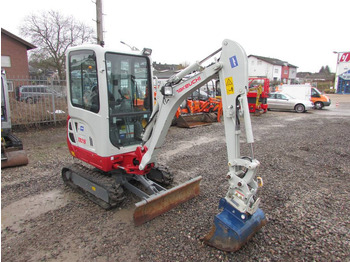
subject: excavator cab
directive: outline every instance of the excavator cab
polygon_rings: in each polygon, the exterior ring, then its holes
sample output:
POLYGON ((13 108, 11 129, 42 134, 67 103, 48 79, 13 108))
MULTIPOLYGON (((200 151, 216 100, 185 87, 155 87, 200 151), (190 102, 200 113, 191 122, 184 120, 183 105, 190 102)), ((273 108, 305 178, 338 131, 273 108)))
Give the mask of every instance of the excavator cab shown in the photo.
POLYGON ((153 100, 151 62, 150 57, 145 53, 125 53, 108 50, 100 46, 73 47, 67 52, 68 100, 68 113, 67 135, 68 147, 72 156, 89 164, 95 168, 90 168, 76 163, 62 169, 62 178, 65 183, 74 188, 79 187, 92 200, 103 208, 108 209, 119 205, 124 198, 123 190, 127 189, 141 198, 141 202, 137 203, 134 215, 134 224, 139 225, 180 204, 199 194, 199 177, 191 182, 183 184, 169 190, 164 187, 172 183, 172 175, 158 168, 152 163, 141 169, 139 165, 148 148, 144 145, 143 132, 149 121, 153 110, 153 100))
POLYGON ((105 64, 99 66, 103 68, 103 74, 99 74, 99 69, 96 60, 96 53, 91 50, 81 50, 77 51, 72 51, 69 56, 70 76, 70 100, 71 108, 79 108, 92 118, 97 114, 101 116, 104 115, 108 118, 108 132, 109 142, 116 148, 112 151, 131 146, 140 145, 142 141, 141 135, 143 130, 149 119, 152 110, 151 95, 152 93, 150 65, 150 60, 145 56, 122 54, 109 52, 105 53, 105 64))

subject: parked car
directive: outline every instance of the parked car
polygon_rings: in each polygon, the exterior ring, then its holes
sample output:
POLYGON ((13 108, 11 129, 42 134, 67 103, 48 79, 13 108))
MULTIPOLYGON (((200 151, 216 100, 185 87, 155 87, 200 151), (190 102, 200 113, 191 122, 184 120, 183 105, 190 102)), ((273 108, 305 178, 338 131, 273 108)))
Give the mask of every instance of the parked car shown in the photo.
POLYGON ((17 88, 16 91, 16 99, 21 102, 24 101, 28 103, 35 103, 37 102, 45 96, 53 94, 57 97, 63 97, 63 94, 54 90, 47 86, 41 85, 30 85, 26 86, 22 86, 17 88))
POLYGON ((287 94, 279 92, 275 92, 277 93, 271 93, 269 94, 267 99, 268 107, 269 110, 294 110, 298 113, 306 112, 308 110, 312 109, 314 105, 313 104, 312 102, 308 100, 296 99, 292 97, 287 94))
POLYGON ((33 85, 31 86, 21 86, 16 89, 16 97, 18 101, 24 101, 28 103, 35 103, 40 100, 43 96, 47 94, 47 86, 37 85, 33 85))

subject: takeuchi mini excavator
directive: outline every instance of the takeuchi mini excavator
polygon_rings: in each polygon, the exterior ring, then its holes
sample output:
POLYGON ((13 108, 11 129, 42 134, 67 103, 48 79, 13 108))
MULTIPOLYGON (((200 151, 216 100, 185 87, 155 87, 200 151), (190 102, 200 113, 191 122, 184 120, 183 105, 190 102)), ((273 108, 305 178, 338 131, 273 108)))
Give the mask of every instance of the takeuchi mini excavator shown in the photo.
POLYGON ((157 92, 156 103, 153 103, 152 78, 150 49, 145 49, 141 52, 129 53, 114 51, 98 45, 87 45, 70 48, 67 53, 68 110, 67 137, 68 147, 73 157, 82 160, 82 164, 75 163, 62 169, 62 178, 67 185, 80 189, 92 200, 106 209, 119 205, 124 198, 123 190, 128 189, 142 200, 136 204, 134 215, 135 225, 140 225, 198 195, 201 176, 193 178, 186 182, 170 189, 165 188, 172 182, 173 177, 156 163, 156 158, 164 141, 174 116, 180 105, 190 94, 211 80, 219 78, 222 97, 224 121, 228 158, 228 193, 220 200, 219 207, 222 211, 214 219, 213 229, 202 239, 207 244, 226 251, 236 251, 258 231, 266 222, 265 216, 262 210, 258 208, 260 200, 256 195, 262 180, 256 177, 256 171, 259 163, 253 156, 253 138, 247 98, 248 81, 247 70, 247 56, 240 45, 230 40, 224 40, 220 49, 201 61, 193 64, 169 79, 157 92), (243 115, 247 141, 251 146, 251 157, 240 157, 240 120, 243 115), (203 62, 221 51, 221 58, 200 71, 203 62), (184 77, 195 71, 199 72, 188 79, 184 77))

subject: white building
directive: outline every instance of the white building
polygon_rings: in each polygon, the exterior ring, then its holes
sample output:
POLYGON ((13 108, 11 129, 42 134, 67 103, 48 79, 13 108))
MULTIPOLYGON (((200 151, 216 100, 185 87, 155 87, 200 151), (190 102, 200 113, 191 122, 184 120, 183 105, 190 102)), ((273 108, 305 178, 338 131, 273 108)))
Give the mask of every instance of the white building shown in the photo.
POLYGON ((284 83, 293 84, 296 79, 297 67, 288 63, 289 62, 282 61, 278 59, 259 56, 253 55, 248 55, 248 71, 249 77, 265 77, 272 81, 280 81, 284 83))

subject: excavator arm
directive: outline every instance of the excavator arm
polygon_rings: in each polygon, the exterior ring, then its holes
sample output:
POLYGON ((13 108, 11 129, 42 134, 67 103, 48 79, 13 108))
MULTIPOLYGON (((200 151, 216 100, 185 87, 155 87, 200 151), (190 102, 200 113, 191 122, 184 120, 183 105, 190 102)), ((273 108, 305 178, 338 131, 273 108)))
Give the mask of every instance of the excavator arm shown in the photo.
POLYGON ((229 171, 228 175, 230 185, 227 199, 242 212, 249 211, 253 213, 257 203, 253 201, 253 197, 256 193, 257 189, 257 183, 254 179, 259 162, 251 157, 245 158, 240 158, 240 145, 239 141, 240 131, 240 113, 243 113, 243 115, 246 131, 247 142, 251 144, 254 142, 246 93, 248 84, 247 64, 247 60, 245 52, 241 46, 235 42, 228 40, 224 40, 222 48, 213 54, 221 50, 221 55, 220 60, 209 66, 199 73, 193 76, 185 81, 181 81, 182 78, 191 73, 200 69, 201 63, 203 61, 195 63, 171 78, 168 81, 162 88, 163 102, 157 104, 150 121, 144 132, 143 139, 144 145, 148 150, 143 156, 139 167, 142 171, 148 164, 156 161, 156 157, 164 141, 174 115, 179 106, 186 98, 191 93, 213 79, 219 77, 222 96, 226 142, 227 142, 228 161, 229 171), (240 178, 244 172, 245 172, 244 178, 240 178))
POLYGON ((171 124, 171 120, 180 104, 185 100, 188 95, 214 78, 219 77, 222 98, 225 132, 229 170, 227 175, 229 186, 227 194, 220 202, 220 208, 225 209, 221 214, 225 215, 230 214, 233 218, 228 219, 230 223, 217 216, 215 222, 214 228, 204 239, 205 243, 227 251, 234 251, 238 249, 261 227, 267 222, 262 211, 258 207, 261 199, 256 198, 258 185, 263 183, 259 177, 259 184, 256 178, 256 172, 260 162, 254 159, 253 148, 253 137, 250 117, 247 96, 248 83, 247 58, 245 51, 238 43, 230 40, 224 40, 220 49, 211 55, 221 52, 220 59, 185 81, 181 81, 185 76, 200 69, 202 61, 195 63, 168 80, 161 90, 163 96, 162 103, 158 103, 152 114, 151 119, 143 134, 144 147, 148 147, 139 166, 141 170, 149 164, 154 162, 171 124), (251 145, 251 157, 240 157, 240 118, 243 114, 247 143, 251 145), (239 233, 243 226, 244 226, 244 233, 239 233), (233 234, 236 238, 226 234, 233 234))

